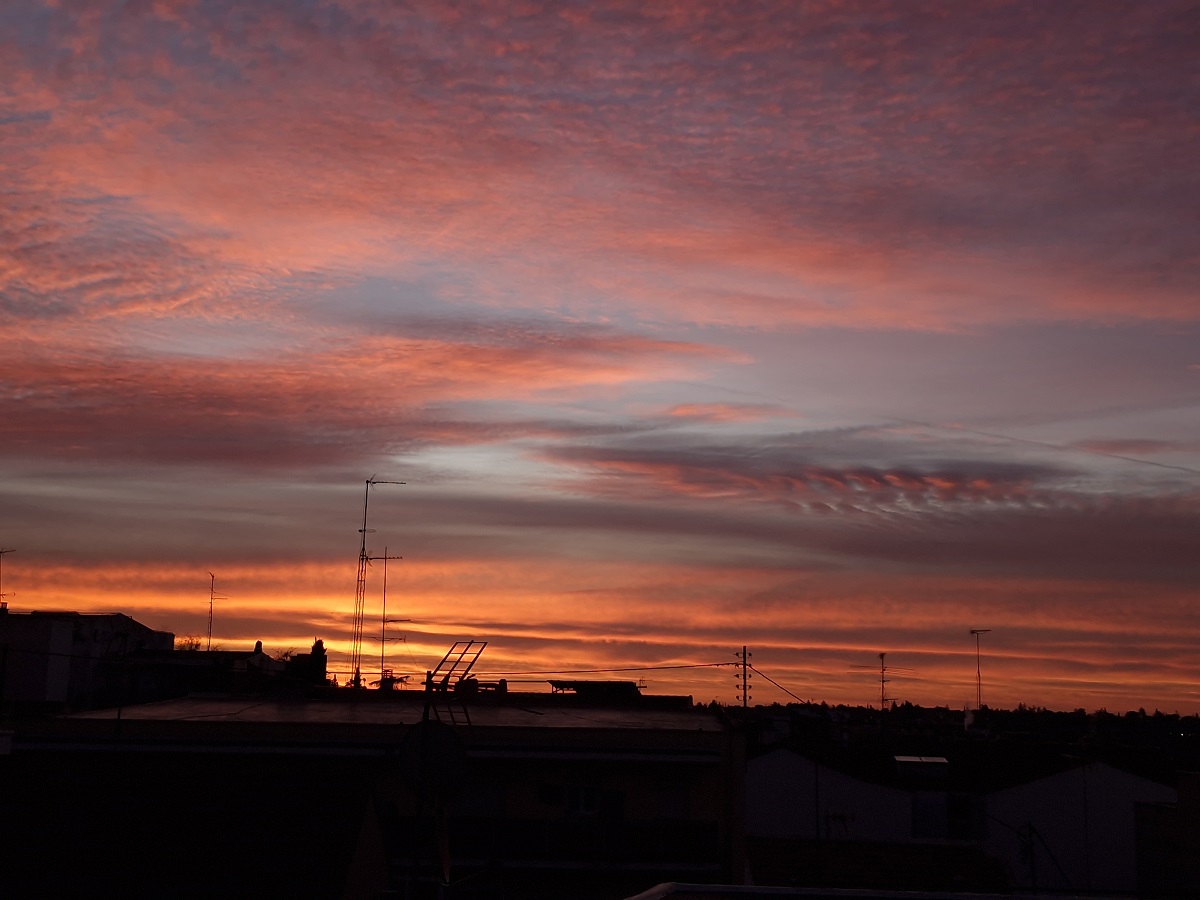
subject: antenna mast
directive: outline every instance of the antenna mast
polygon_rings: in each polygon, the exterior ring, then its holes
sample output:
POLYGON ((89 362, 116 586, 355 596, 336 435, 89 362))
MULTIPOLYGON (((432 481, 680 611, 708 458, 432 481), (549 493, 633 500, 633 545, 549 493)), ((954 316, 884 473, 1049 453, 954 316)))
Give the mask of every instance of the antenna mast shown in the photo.
MULTIPOLYGON (((888 703, 894 702, 896 698, 887 696, 887 684, 893 680, 889 675, 911 676, 915 675, 915 670, 907 667, 901 667, 891 666, 886 663, 887 652, 878 652, 879 694, 881 709, 886 709, 888 703)), ((855 664, 854 669, 873 669, 873 666, 855 664)))
POLYGON ((6 609, 7 607, 6 595, 3 591, 2 573, 3 559, 4 554, 15 552, 15 548, 0 548, 0 609, 6 609))
POLYGON ((229 598, 227 596, 215 594, 215 575, 210 571, 210 587, 207 640, 207 651, 211 651, 212 647, 213 606, 214 600, 219 599, 224 600, 229 598))
POLYGON ((383 559, 383 577, 381 614, 380 689, 385 689, 384 684, 385 680, 390 674, 385 665, 386 649, 386 625, 390 622, 407 622, 411 619, 396 619, 388 620, 387 615, 387 560, 399 559, 403 557, 389 555, 386 545, 383 557, 369 557, 369 560, 383 559))
POLYGON ((371 560, 367 551, 367 518, 370 489, 374 484, 395 484, 402 485, 406 482, 377 480, 373 476, 365 481, 363 519, 360 531, 361 537, 356 584, 355 604, 353 617, 351 651, 352 687, 362 687, 361 666, 362 637, 366 588, 366 573, 371 560))
POLYGON ((991 629, 970 629, 970 634, 974 636, 976 640, 977 660, 977 709, 982 708, 982 686, 980 660, 980 634, 991 632, 991 629))

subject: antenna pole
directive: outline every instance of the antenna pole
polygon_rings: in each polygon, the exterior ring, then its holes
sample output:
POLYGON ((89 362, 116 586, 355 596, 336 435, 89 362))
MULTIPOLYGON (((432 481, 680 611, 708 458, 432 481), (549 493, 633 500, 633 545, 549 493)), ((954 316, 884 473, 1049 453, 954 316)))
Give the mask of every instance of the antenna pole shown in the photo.
POLYGON ((212 636, 213 608, 215 589, 215 574, 210 571, 210 586, 209 609, 207 639, 207 645, 206 650, 211 652, 212 636))
POLYGON ((213 608, 215 599, 228 599, 228 597, 215 594, 215 575, 210 571, 210 587, 207 642, 207 652, 212 650, 213 608))
POLYGON ((0 609, 6 609, 7 607, 6 595, 3 591, 2 570, 3 572, 3 555, 10 553, 15 552, 15 548, 6 549, 4 548, 0 548, 0 609))
POLYGON ((970 634, 974 636, 976 641, 977 661, 977 709, 982 708, 982 685, 980 660, 981 656, 980 645, 980 634, 991 632, 991 629, 970 629, 970 634))
POLYGON ((381 627, 380 676, 380 687, 382 691, 385 671, 386 635, 387 568, 388 554, 387 547, 385 544, 383 559, 383 574, 381 620, 381 627))
POLYGON ((365 481, 363 514, 356 586, 355 602, 352 627, 351 658, 351 667, 353 674, 351 683, 354 688, 362 687, 361 666, 362 635, 366 588, 366 575, 370 560, 367 550, 368 518, 368 506, 371 487, 376 484, 395 484, 402 485, 406 482, 378 480, 373 476, 365 481))
MULTIPOLYGON (((387 642, 386 637, 386 626, 389 621, 387 617, 387 560, 401 559, 401 556, 390 556, 385 545, 383 557, 368 557, 368 560, 383 559, 382 607, 381 612, 381 629, 380 678, 380 690, 384 689, 384 679, 387 673, 385 665, 385 659, 387 642)), ((411 621, 406 619, 392 621, 411 621)))

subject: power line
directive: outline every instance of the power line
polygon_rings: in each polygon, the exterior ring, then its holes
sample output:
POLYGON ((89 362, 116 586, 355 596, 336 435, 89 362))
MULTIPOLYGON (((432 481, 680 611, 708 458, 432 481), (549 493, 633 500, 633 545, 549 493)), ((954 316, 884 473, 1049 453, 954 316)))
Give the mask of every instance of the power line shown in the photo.
POLYGON ((758 675, 764 678, 770 683, 784 692, 799 702, 804 703, 811 703, 812 701, 800 697, 784 686, 752 665, 748 667, 758 675))
POLYGON ((735 666, 740 666, 741 663, 729 662, 717 662, 719 663, 664 665, 614 668, 592 669, 562 670, 534 670, 514 672, 493 672, 479 673, 482 675, 502 677, 526 675, 587 674, 599 674, 606 673, 684 669, 735 666))

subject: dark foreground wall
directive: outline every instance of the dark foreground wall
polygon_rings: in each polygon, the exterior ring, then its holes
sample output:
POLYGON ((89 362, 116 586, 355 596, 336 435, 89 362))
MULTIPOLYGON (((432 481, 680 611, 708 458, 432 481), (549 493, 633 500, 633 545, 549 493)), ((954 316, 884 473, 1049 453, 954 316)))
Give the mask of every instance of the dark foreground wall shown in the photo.
POLYGON ((328 757, 197 753, 139 753, 94 751, 23 753, 0 758, 0 782, 5 786, 0 805, 0 842, 4 858, 0 893, 12 898, 89 896, 144 897, 341 896, 360 828, 368 773, 360 761, 328 757))

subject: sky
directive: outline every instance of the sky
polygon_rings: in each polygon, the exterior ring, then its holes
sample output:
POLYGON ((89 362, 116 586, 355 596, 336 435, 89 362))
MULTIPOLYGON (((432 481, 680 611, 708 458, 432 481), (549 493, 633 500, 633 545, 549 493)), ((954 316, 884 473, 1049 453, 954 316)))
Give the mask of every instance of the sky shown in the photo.
POLYGON ((1190 2, 539 2, 394 2, 390 0, 23 0, 0 7, 0 542, 9 608, 125 612, 154 628, 205 636, 213 573, 215 644, 302 650, 321 637, 345 680, 366 479, 404 481, 370 489, 368 553, 389 556, 385 628, 382 560, 368 571, 364 658, 411 675, 432 667, 455 639, 489 641, 476 670, 486 674, 677 666, 595 677, 644 677, 648 690, 735 702, 739 649, 753 653, 752 702, 879 703, 879 653, 887 653, 889 698, 961 708, 976 701, 976 628, 985 704, 1200 712, 1200 143, 1200 11, 1190 2))

